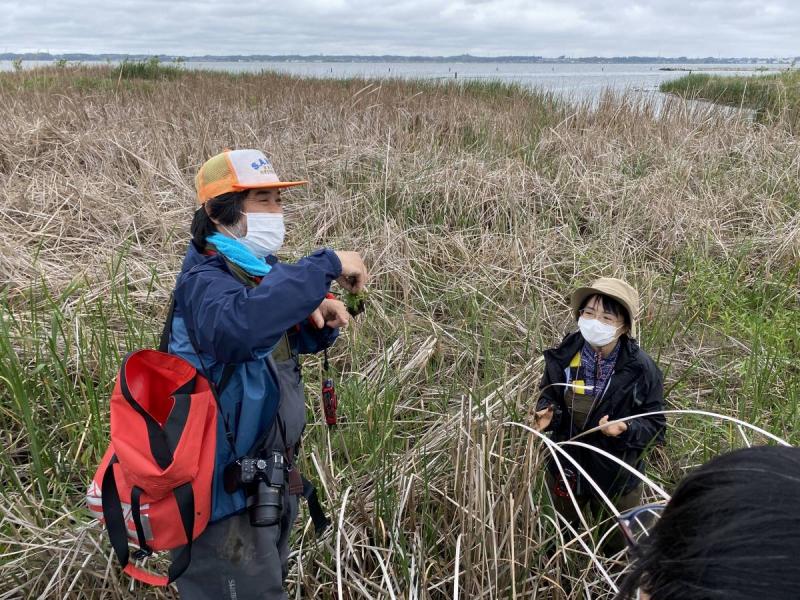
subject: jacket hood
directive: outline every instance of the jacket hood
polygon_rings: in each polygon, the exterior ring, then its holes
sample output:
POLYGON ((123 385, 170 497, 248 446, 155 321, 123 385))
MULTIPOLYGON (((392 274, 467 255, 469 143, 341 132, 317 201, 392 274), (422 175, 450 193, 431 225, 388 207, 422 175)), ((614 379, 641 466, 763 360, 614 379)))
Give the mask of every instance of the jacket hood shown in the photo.
POLYGON ((205 255, 200 252, 194 241, 191 241, 188 248, 181 267, 181 273, 185 273, 195 267, 195 266, 209 262, 215 259, 216 257, 212 255, 205 255))

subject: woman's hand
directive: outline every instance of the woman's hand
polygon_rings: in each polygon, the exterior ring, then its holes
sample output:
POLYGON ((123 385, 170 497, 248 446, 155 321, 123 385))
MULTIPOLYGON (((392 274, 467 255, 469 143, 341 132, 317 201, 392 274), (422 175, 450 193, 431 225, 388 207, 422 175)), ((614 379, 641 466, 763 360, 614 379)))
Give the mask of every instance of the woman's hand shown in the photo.
POLYGON ((325 325, 331 328, 346 327, 349 322, 350 316, 344 303, 336 299, 326 298, 314 312, 309 317, 314 326, 320 329, 325 325))
POLYGON ((365 287, 368 276, 367 270, 359 253, 351 251, 335 251, 342 265, 342 272, 337 281, 343 288, 351 292, 356 293, 361 292, 365 287))
POLYGON ((628 427, 625 421, 613 421, 609 422, 609 416, 605 415, 600 419, 599 424, 604 435, 612 437, 616 437, 627 431, 628 427))
POLYGON ((549 426, 552 421, 553 416, 554 412, 552 405, 544 409, 534 413, 534 429, 541 432, 549 426))

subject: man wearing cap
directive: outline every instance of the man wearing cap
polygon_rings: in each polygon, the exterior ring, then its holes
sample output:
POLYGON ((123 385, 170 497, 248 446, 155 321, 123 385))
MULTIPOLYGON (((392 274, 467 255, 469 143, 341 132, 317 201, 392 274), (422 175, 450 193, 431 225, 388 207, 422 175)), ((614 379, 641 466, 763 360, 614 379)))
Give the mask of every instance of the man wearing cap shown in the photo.
POLYGON ((296 517, 303 485, 294 462, 305 423, 305 404, 298 354, 319 352, 328 347, 349 320, 345 305, 328 294, 333 280, 353 293, 364 289, 367 273, 358 253, 321 249, 293 264, 280 263, 275 256, 285 239, 280 190, 307 183, 303 181, 280 181, 267 157, 259 150, 232 150, 214 156, 201 166, 195 181, 199 204, 191 226, 192 239, 174 290, 175 306, 169 338, 169 351, 193 363, 217 384, 220 407, 210 525, 194 542, 189 569, 176 581, 182 600, 213 599, 287 598, 283 586, 287 566, 289 534, 296 517), (280 522, 270 526, 252 526, 248 515, 248 498, 253 498, 252 487, 241 485, 231 490, 230 465, 243 457, 282 459, 285 463, 285 483, 280 522))
MULTIPOLYGON (((544 351, 545 368, 536 409, 536 428, 553 432, 553 441, 564 441, 596 427, 600 430, 581 437, 580 441, 609 453, 643 472, 644 467, 642 456, 645 449, 655 442, 663 440, 665 416, 655 415, 622 421, 627 417, 663 410, 663 376, 654 362, 636 343, 639 298, 635 289, 620 279, 600 278, 587 287, 577 288, 568 300, 580 330, 565 337, 559 347, 544 351)), ((641 505, 641 483, 637 477, 613 461, 590 449, 569 446, 565 448, 620 511, 641 505)), ((549 462, 547 479, 557 510, 575 525, 579 523, 570 495, 574 497, 581 508, 588 504, 595 513, 605 507, 593 486, 567 459, 559 457, 566 476, 562 476, 554 459, 549 462)))

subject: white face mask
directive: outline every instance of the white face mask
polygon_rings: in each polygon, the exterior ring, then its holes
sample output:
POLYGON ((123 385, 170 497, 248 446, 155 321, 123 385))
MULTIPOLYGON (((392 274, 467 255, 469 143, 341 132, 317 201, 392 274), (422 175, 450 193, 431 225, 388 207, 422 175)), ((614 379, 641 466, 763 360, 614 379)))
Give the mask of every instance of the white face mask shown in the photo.
POLYGON ((609 325, 595 319, 587 319, 581 316, 578 321, 580 331, 585 340, 595 347, 601 347, 606 345, 615 340, 617 336, 617 331, 621 328, 609 325))
POLYGON ((279 213, 246 213, 247 225, 247 232, 245 236, 237 239, 258 258, 264 258, 271 254, 276 254, 282 246, 285 235, 285 228, 283 215, 279 213))

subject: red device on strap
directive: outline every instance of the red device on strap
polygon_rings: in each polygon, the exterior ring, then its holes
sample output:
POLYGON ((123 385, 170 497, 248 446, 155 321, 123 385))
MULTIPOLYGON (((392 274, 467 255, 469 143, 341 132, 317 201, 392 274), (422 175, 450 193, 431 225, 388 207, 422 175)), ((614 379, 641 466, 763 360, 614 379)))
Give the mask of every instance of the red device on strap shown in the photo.
MULTIPOLYGON (((338 403, 333 379, 330 376, 330 367, 328 358, 327 349, 323 350, 324 358, 323 370, 326 377, 323 379, 322 388, 322 406, 326 423, 329 427, 337 424, 337 405, 338 403)), ((336 296, 331 293, 326 294, 326 299, 336 299, 336 296)))
POLYGON ((323 380, 322 392, 323 406, 326 424, 333 427, 337 422, 337 416, 336 412, 337 408, 337 398, 332 378, 323 380))

